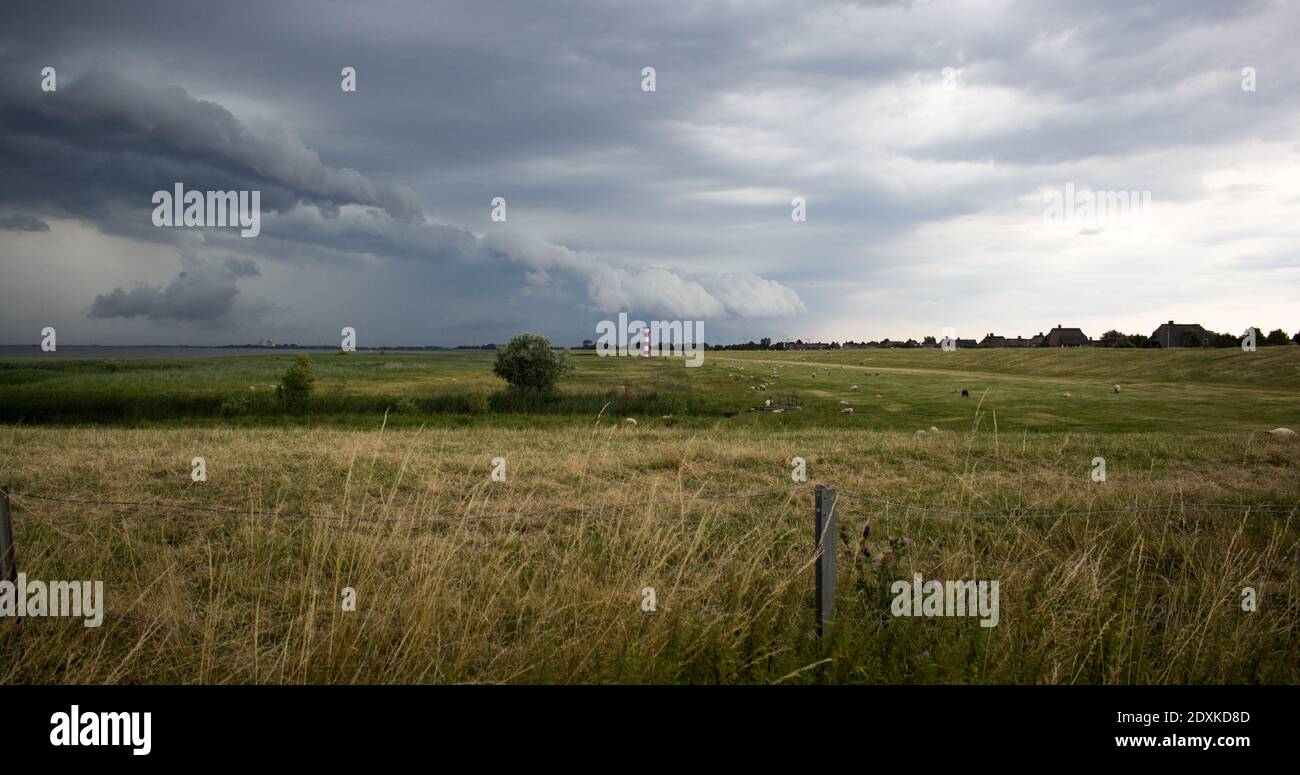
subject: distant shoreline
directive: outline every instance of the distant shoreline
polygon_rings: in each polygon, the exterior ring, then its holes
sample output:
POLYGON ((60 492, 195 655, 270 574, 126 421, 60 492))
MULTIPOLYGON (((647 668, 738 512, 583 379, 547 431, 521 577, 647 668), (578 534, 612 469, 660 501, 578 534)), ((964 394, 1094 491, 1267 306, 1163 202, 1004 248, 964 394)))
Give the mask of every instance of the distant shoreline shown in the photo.
MULTIPOLYGON (((13 358, 115 358, 222 357, 248 355, 277 355, 306 353, 339 352, 338 346, 310 345, 294 346, 200 345, 60 345, 55 352, 43 352, 38 344, 0 345, 0 359, 13 358)), ((443 353, 448 354, 487 351, 477 348, 430 347, 392 347, 358 348, 359 354, 395 352, 426 353, 443 353)))

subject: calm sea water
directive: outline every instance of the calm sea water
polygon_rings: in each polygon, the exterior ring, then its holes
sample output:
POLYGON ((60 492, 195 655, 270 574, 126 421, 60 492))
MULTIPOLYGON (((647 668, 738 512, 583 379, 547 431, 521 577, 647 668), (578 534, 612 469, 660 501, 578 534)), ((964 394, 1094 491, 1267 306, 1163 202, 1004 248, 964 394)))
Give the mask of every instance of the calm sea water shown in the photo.
MULTIPOLYGON (((336 352, 338 348, 299 348, 215 347, 140 346, 93 346, 59 345, 55 352, 43 352, 38 345, 25 346, 9 345, 0 345, 0 359, 17 358, 147 359, 171 358, 249 356, 254 355, 281 355, 303 353, 326 354, 336 352)), ((387 352, 430 354, 463 354, 476 351, 430 350, 395 350, 387 352)), ((379 350, 360 349, 360 353, 379 353, 379 350)))

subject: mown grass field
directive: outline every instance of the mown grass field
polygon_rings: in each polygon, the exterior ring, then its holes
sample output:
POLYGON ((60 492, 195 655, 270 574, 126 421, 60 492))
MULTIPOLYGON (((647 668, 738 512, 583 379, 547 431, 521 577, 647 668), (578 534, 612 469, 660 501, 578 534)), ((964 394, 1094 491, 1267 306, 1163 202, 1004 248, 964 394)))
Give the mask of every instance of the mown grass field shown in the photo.
POLYGON ((35 579, 104 579, 111 614, 97 630, 70 619, 0 620, 0 682, 1245 682, 1296 683, 1300 640, 1300 442, 1265 433, 1276 426, 1300 427, 1300 347, 1257 351, 847 351, 832 353, 708 353, 704 368, 684 369, 680 361, 579 357, 577 372, 553 401, 524 403, 501 392, 488 355, 317 355, 318 396, 307 414, 285 416, 270 391, 289 359, 277 356, 155 362, 0 361, 0 481, 12 489, 20 569, 35 579), (1000 624, 981 629, 977 619, 891 617, 889 584, 917 572, 929 579, 998 579, 1001 590, 1000 624), (838 624, 828 639, 812 639, 813 482, 839 489, 838 624), (746 411, 783 394, 797 394, 803 409, 779 414, 746 411), (885 505, 872 498, 991 516, 950 516, 885 505), (808 483, 790 482, 790 459, 807 459, 808 483), (190 481, 192 457, 206 457, 208 481, 190 481), (491 481, 493 457, 507 459, 507 480, 491 481), (1091 481, 1092 459, 1106 458, 1107 481, 1091 481), (1241 610, 1242 588, 1258 592, 1258 610, 1241 610), (344 586, 357 590, 357 611, 339 606, 344 586), (644 587, 656 589, 657 612, 641 610, 644 587), (197 512, 168 504, 215 507, 230 513, 197 512), (90 503, 42 501, 35 494, 90 503))

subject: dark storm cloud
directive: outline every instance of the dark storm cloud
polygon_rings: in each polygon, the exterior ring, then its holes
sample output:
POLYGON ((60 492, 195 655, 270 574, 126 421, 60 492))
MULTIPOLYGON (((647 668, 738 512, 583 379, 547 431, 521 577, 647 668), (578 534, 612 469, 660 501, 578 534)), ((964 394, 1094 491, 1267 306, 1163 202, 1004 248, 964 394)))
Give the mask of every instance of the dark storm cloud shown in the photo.
MULTIPOLYGON (((1007 279, 1021 276, 1005 253, 1035 265, 1071 248, 1016 242, 1014 236, 1041 213, 1038 191, 1070 180, 1098 188, 1153 189, 1159 203, 1203 198, 1208 171, 1245 165, 1249 145, 1294 143, 1300 81, 1295 10, 1272 2, 1103 2, 709 4, 687 3, 258 3, 237 1, 213 6, 164 2, 14 4, 0 33, 0 208, 48 220, 69 217, 132 240, 173 244, 200 257, 169 283, 139 286, 116 277, 92 307, 99 314, 169 321, 235 319, 252 303, 239 289, 267 290, 289 271, 319 292, 343 288, 395 342, 443 329, 496 337, 507 319, 583 335, 589 313, 624 306, 649 314, 787 321, 867 314, 837 292, 899 290, 898 305, 934 291, 916 283, 959 260, 977 273, 985 258, 1007 279), (261 237, 245 241, 231 232, 155 229, 148 220, 149 194, 178 180, 193 189, 260 189, 265 216, 261 237), (1243 65, 1259 69, 1260 91, 1249 95, 1237 85, 1243 65), (38 91, 40 67, 59 67, 59 92, 38 91), (809 222, 790 223, 790 197, 808 197, 809 222), (508 225, 486 218, 494 195, 509 201, 508 225), (969 223, 988 226, 975 238, 931 232, 969 223), (358 68, 358 92, 339 90, 343 65, 358 68), (657 68, 658 91, 640 91, 641 67, 657 68), (960 72, 955 91, 938 88, 944 66, 960 72), (233 270, 226 259, 255 262, 257 273, 233 270)), ((274 304, 305 320, 330 316, 289 282, 276 286, 274 304)), ((978 303, 986 289, 976 281, 946 288, 947 309, 978 303)), ((1239 246, 1248 255, 1295 255, 1286 244, 1239 246)), ((1254 222, 1233 225, 1240 234, 1259 234, 1254 222)))
POLYGON ((48 224, 36 217, 24 214, 0 215, 0 230, 35 232, 46 232, 50 230, 48 224))
POLYGON ((420 214, 414 193, 401 186, 379 186, 355 170, 326 167, 316 153, 282 130, 255 133, 217 103, 196 99, 178 86, 148 86, 127 80, 111 72, 96 70, 62 83, 56 93, 43 93, 17 78, 19 70, 6 58, 5 78, 0 81, 0 158, 9 176, 0 200, 42 203, 78 214, 103 212, 106 202, 148 207, 154 190, 170 190, 175 180, 199 190, 261 190, 263 208, 283 211, 301 201, 330 208, 347 203, 380 207, 397 217, 408 218, 420 214))
MULTIPOLYGON (((74 214, 109 232, 141 239, 181 239, 174 231, 150 231, 142 210, 132 210, 156 189, 170 190, 173 178, 192 190, 260 189, 271 222, 265 230, 271 253, 292 254, 307 246, 332 254, 474 263, 489 255, 534 287, 542 276, 530 271, 544 241, 511 242, 514 248, 481 249, 478 238, 467 230, 425 220, 414 194, 404 186, 380 186, 356 171, 323 166, 319 155, 283 130, 253 132, 219 104, 194 98, 178 87, 152 88, 96 69, 46 95, 21 86, 11 78, 4 82, 12 99, 0 112, 0 152, 14 174, 4 196, 74 214), (342 217, 340 206, 371 208, 342 217)), ((646 312, 696 310, 695 315, 750 317, 787 313, 803 308, 794 293, 742 272, 715 279, 708 272, 689 279, 660 267, 637 267, 628 278, 621 263, 550 246, 566 257, 557 274, 572 277, 592 305, 602 308, 636 299, 646 312), (735 286, 752 292, 747 299, 736 299, 735 286)), ((91 312, 96 317, 145 317, 156 320, 204 320, 228 314, 238 272, 219 277, 190 271, 166 287, 144 286, 98 296, 91 312)), ((263 247, 225 240, 226 247, 259 250, 263 247)), ((221 245, 226 235, 212 234, 210 241, 221 245)), ((501 278, 501 286, 510 287, 512 278, 501 278)))

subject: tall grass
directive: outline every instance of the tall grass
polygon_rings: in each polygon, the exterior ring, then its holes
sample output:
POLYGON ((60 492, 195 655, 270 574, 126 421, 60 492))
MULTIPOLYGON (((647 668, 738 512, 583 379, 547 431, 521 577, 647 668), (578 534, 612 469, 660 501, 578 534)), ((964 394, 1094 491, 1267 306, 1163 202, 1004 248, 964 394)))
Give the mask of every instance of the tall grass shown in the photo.
POLYGON ((1300 503, 1300 444, 1252 434, 997 435, 986 425, 973 432, 930 434, 816 429, 731 428, 727 433, 622 427, 609 417, 585 428, 504 430, 101 429, 3 429, 0 433, 0 477, 13 488, 19 564, 31 578, 105 579, 110 616, 99 630, 66 620, 0 621, 0 682, 1054 682, 1069 683, 1296 682, 1300 616, 1297 511, 1236 513, 1193 508, 1187 503, 1300 503), (788 490, 790 457, 807 459, 811 478, 840 488, 839 623, 828 640, 812 640, 812 495, 806 487, 788 490), (1001 623, 989 630, 973 619, 906 619, 890 617, 888 585, 917 571, 929 578, 1000 580, 1001 623), (1011 514, 1067 508, 1065 515, 1007 518, 927 516, 849 497, 856 493, 959 510, 1011 514), (92 506, 37 501, 28 492, 85 500, 182 502, 234 509, 227 516, 163 507, 92 506), (1090 460, 1100 453, 1108 459, 1108 482, 1090 481, 1090 460), (206 456, 209 482, 188 480, 193 455, 206 456), (1258 590, 1259 611, 1241 611, 1241 589, 1258 590), (508 460, 507 481, 488 478, 494 456, 508 460), (641 610, 644 587, 655 587, 659 611, 641 610), (356 589, 357 611, 340 609, 343 588, 356 589), (748 500, 711 496, 777 490, 748 500))

